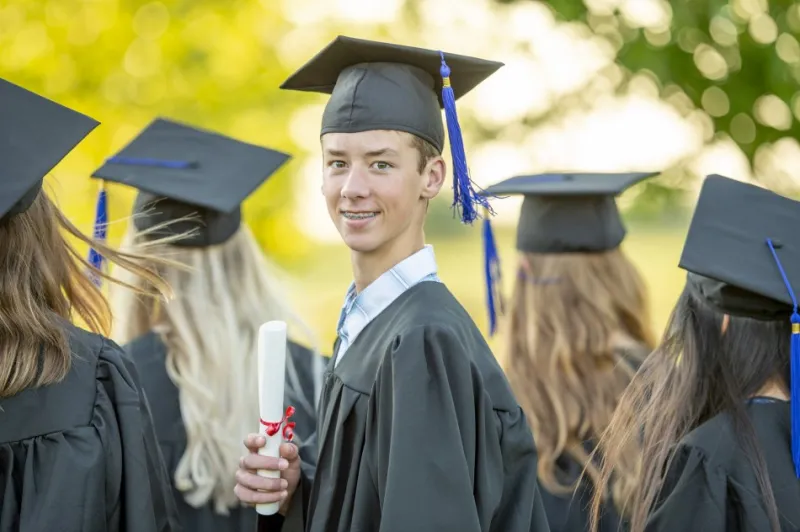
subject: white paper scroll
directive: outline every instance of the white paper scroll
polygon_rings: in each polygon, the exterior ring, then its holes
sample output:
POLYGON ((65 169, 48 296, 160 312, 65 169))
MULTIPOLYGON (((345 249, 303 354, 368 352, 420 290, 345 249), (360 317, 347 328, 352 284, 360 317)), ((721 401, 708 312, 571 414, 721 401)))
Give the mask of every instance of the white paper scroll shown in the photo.
MULTIPOLYGON (((284 321, 270 321, 262 325, 259 330, 258 345, 258 371, 260 416, 262 421, 271 423, 280 422, 284 415, 284 408, 285 361, 287 345, 287 327, 284 321)), ((264 456, 279 457, 279 448, 283 440, 282 426, 273 436, 267 434, 267 427, 260 421, 259 426, 259 434, 266 438, 266 445, 259 450, 259 454, 264 456)), ((273 515, 279 510, 280 502, 256 505, 257 512, 262 515, 273 515)), ((258 470, 258 474, 263 477, 280 478, 280 471, 258 470)))

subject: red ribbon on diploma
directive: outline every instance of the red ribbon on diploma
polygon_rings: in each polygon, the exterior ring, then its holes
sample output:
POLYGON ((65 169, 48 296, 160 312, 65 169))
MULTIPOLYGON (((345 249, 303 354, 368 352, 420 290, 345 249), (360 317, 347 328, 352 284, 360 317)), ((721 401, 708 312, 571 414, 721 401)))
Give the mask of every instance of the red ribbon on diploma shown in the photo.
POLYGON ((267 422, 260 418, 260 423, 266 427, 266 435, 271 436, 277 434, 280 429, 281 425, 285 423, 283 430, 283 438, 288 441, 293 441, 295 422, 287 420, 295 413, 295 408, 292 406, 288 406, 282 420, 275 422, 267 422))

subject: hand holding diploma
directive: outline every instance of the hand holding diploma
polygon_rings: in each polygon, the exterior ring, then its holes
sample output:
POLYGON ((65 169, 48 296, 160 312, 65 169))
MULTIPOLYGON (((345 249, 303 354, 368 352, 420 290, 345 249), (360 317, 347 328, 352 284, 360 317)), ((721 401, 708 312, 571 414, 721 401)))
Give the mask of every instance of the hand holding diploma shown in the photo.
POLYGON ((240 469, 236 472, 237 484, 234 490, 238 498, 243 502, 257 505, 257 512, 262 515, 271 515, 286 508, 299 482, 300 474, 300 462, 297 448, 294 444, 281 442, 292 439, 294 423, 289 420, 294 409, 290 406, 283 410, 284 394, 286 346, 286 323, 281 321, 271 321, 262 325, 259 331, 258 352, 258 374, 260 418, 260 434, 249 434, 244 444, 251 452, 240 460, 240 469))
POLYGON ((259 455, 259 450, 265 446, 267 440, 260 434, 249 434, 244 441, 249 453, 240 460, 239 468, 236 473, 237 484, 234 491, 238 499, 245 504, 255 505, 275 503, 280 505, 280 513, 285 514, 300 480, 301 469, 297 446, 292 443, 283 443, 280 447, 280 458, 259 455), (257 473, 263 470, 272 471, 281 478, 262 477, 257 473))

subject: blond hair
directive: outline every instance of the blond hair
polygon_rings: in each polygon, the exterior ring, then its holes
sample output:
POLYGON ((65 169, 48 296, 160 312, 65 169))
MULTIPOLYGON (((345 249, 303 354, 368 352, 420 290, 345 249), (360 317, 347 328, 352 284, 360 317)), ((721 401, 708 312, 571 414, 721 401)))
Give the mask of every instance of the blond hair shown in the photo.
POLYGON ((72 354, 64 326, 66 322, 79 318, 94 332, 107 335, 111 326, 111 314, 106 300, 87 274, 91 273, 99 278, 117 282, 102 272, 93 268, 65 238, 65 234, 92 246, 108 260, 124 269, 135 282, 134 288, 141 296, 169 295, 168 286, 146 265, 153 262, 142 254, 119 252, 87 237, 74 226, 42 190, 27 211, 0 220, 0 397, 9 397, 29 388, 53 384, 65 378, 71 367, 72 354))
MULTIPOLYGON (((635 372, 635 366, 654 341, 650 328, 645 286, 634 267, 619 249, 599 253, 523 254, 511 308, 508 363, 509 380, 530 422, 539 454, 538 475, 541 482, 552 493, 569 494, 577 486, 563 484, 556 475, 556 461, 565 453, 583 466, 593 482, 598 478, 598 470, 584 446, 587 441, 596 441, 608 425, 620 397, 635 372)), ((632 479, 617 479, 624 484, 632 479)))
MULTIPOLYGON (((200 507, 212 501, 216 512, 223 514, 240 504, 233 492, 235 481, 231 472, 236 469, 241 452, 241 435, 254 431, 259 417, 257 399, 257 337, 260 324, 272 320, 288 321, 290 332, 300 329, 313 344, 312 333, 292 311, 279 288, 280 276, 276 268, 267 261, 247 227, 243 226, 234 236, 223 244, 204 248, 152 245, 145 234, 129 230, 122 245, 127 249, 144 249, 186 265, 188 269, 169 267, 159 270, 175 291, 175 299, 159 308, 130 294, 121 292, 113 295, 112 304, 118 318, 113 337, 121 343, 126 343, 152 330, 159 334, 167 348, 166 371, 179 390, 180 406, 187 437, 187 446, 174 474, 175 483, 189 505, 200 507)), ((287 357, 287 376, 299 386, 291 357, 287 357)), ((321 384, 315 382, 314 402, 321 384)), ((314 412, 315 403, 304 407, 314 412)), ((319 367, 314 378, 322 375, 319 367)))

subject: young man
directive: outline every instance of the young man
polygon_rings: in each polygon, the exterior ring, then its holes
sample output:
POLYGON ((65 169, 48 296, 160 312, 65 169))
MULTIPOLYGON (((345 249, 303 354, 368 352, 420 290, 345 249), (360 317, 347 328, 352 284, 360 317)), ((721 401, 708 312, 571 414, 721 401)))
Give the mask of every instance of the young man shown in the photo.
MULTIPOLYGON (((441 154, 445 138, 437 92, 442 88, 440 54, 426 50, 339 37, 285 83, 283 88, 332 92, 323 116, 321 139, 324 158, 323 191, 331 217, 351 252, 354 280, 343 308, 336 347, 323 386, 318 423, 319 457, 313 484, 301 478, 296 447, 285 443, 280 460, 256 455, 264 440, 251 435, 245 444, 252 452, 242 460, 236 493, 244 503, 282 501, 280 514, 260 519, 259 530, 324 531, 548 531, 537 487, 537 459, 532 435, 502 371, 473 321, 438 278, 433 249, 425 245, 423 228, 428 202, 439 193, 447 173, 441 154), (282 479, 258 478, 257 469, 281 469, 282 479)), ((501 64, 448 54, 444 58, 453 70, 453 100, 499 68, 501 64)))

